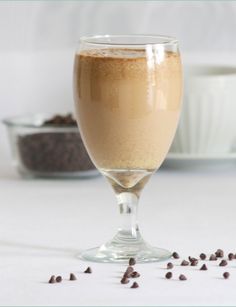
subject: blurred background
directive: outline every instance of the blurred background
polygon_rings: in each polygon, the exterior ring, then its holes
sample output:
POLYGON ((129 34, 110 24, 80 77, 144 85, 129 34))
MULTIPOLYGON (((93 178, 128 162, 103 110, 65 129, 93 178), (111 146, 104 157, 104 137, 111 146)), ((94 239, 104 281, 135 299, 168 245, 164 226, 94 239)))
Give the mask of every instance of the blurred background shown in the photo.
MULTIPOLYGON (((234 39, 236 26, 236 2, 231 1, 111 1, 0 1, 0 118, 27 113, 46 112, 59 113, 73 111, 72 73, 74 54, 80 36, 96 34, 141 34, 145 33, 169 35, 177 37, 179 41, 183 59, 183 63, 192 63, 235 64, 236 40, 234 39)), ((10 151, 4 126, 0 125, 0 164, 4 167, 9 167, 10 159, 10 151)))

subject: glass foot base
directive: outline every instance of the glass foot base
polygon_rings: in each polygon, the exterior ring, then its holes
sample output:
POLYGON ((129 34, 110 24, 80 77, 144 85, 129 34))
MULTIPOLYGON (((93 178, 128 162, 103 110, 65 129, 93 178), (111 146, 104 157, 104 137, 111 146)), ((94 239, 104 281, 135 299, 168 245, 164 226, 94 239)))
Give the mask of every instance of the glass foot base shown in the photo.
POLYGON ((100 247, 86 250, 79 254, 79 258, 83 260, 96 262, 111 263, 124 263, 128 264, 128 260, 132 257, 136 259, 136 261, 140 263, 157 262, 169 259, 171 257, 172 253, 169 251, 161 248, 153 247, 144 242, 138 246, 134 246, 130 245, 126 246, 114 245, 112 241, 105 244, 100 247))

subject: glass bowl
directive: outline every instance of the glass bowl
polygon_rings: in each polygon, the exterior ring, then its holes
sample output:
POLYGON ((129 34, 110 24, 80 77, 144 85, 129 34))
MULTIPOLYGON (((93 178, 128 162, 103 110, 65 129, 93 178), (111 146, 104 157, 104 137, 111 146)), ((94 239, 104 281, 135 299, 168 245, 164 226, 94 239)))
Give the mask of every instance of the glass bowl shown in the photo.
POLYGON ((80 177, 78 178, 92 177, 99 174, 89 157, 83 143, 77 126, 42 125, 52 116, 43 114, 35 114, 37 115, 20 116, 6 119, 2 121, 7 127, 14 165, 22 177, 48 177, 64 178, 80 177))

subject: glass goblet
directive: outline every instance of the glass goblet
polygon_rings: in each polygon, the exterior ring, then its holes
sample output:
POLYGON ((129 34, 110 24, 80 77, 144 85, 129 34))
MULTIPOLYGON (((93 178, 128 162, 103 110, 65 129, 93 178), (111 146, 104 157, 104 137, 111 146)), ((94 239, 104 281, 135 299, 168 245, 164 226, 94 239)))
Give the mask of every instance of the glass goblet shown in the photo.
POLYGON ((98 169, 109 181, 115 193, 119 207, 121 218, 121 224, 116 235, 108 242, 99 247, 84 251, 81 255, 82 259, 101 262, 126 262, 129 258, 134 257, 140 262, 150 262, 163 260, 170 257, 171 253, 164 249, 153 247, 144 241, 140 233, 137 221, 137 207, 141 191, 151 176, 159 167, 167 154, 176 130, 180 112, 182 88, 182 75, 180 55, 177 40, 166 36, 144 35, 128 35, 114 36, 106 35, 81 38, 79 48, 75 55, 74 70, 74 93, 77 119, 81 135, 90 157, 98 169))

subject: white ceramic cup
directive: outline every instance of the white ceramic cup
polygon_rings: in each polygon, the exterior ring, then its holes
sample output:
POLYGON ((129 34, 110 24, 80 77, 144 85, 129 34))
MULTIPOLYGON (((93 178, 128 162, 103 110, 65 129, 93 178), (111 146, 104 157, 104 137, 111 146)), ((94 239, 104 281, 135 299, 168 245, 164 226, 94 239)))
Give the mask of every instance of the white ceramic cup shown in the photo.
POLYGON ((184 83, 183 106, 179 124, 174 141, 171 148, 171 153, 180 153, 198 155, 216 155, 230 152, 236 135, 236 67, 216 66, 196 66, 187 66, 184 73, 184 83))

